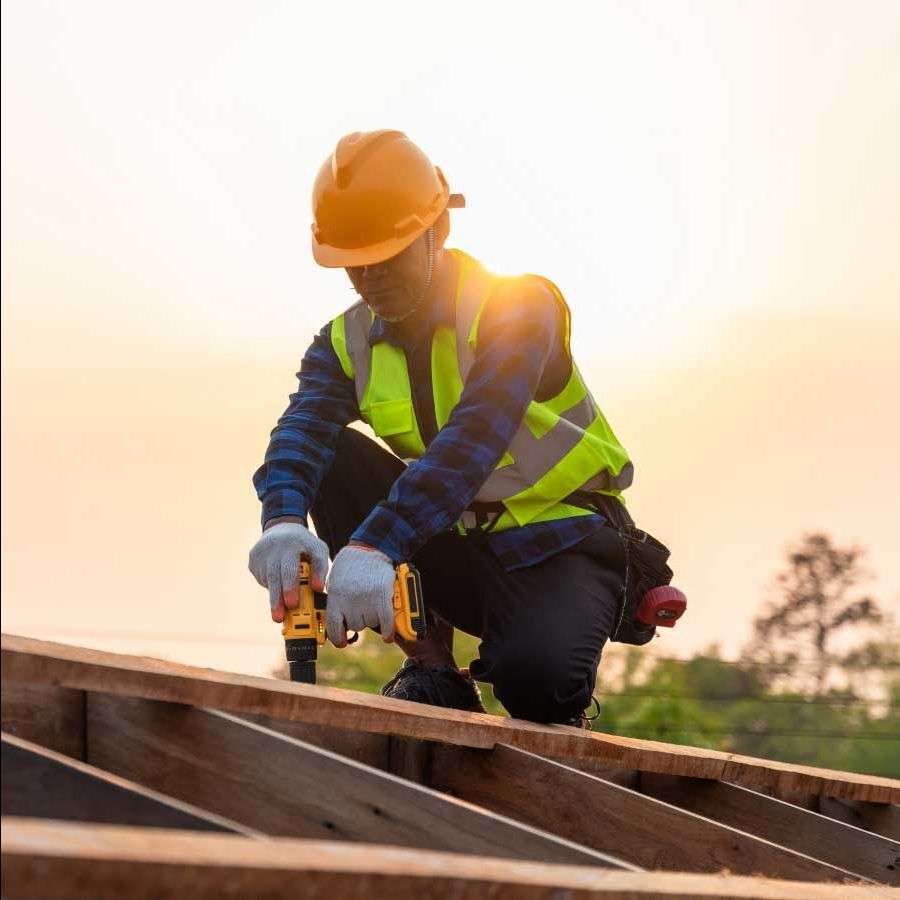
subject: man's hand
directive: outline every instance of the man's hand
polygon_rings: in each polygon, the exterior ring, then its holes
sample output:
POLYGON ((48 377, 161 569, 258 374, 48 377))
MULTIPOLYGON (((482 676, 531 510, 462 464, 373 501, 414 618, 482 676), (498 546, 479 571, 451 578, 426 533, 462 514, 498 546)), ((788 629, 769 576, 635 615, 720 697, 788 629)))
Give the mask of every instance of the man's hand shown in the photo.
POLYGON ((312 588, 319 591, 323 590, 329 562, 327 545, 299 522, 282 522, 267 528, 250 551, 249 568, 260 585, 268 588, 272 620, 279 623, 283 621, 286 607, 295 608, 300 604, 297 581, 301 554, 310 562, 312 588))
POLYGON ((347 642, 347 629, 358 632, 367 627, 378 627, 384 642, 393 642, 394 630, 392 600, 395 571, 391 560, 379 550, 360 544, 351 544, 339 550, 327 580, 328 599, 326 617, 326 628, 328 636, 336 647, 345 647, 347 642))

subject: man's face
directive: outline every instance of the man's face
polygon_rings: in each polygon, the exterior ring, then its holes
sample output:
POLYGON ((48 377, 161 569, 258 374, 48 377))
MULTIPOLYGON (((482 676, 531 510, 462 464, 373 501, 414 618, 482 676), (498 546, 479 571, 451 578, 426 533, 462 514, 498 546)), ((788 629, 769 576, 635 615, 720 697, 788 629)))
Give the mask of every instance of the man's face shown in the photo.
POLYGON ((347 267, 346 271, 355 289, 369 307, 378 315, 388 320, 401 318, 420 300, 426 283, 427 273, 427 235, 422 235, 408 247, 395 256, 382 262, 366 266, 347 267))

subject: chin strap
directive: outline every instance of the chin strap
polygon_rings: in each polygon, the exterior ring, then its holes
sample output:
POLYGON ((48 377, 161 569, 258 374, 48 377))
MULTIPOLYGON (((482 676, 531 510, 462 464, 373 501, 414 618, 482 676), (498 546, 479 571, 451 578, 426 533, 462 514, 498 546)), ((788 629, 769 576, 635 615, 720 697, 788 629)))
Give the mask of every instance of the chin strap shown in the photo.
POLYGON ((430 226, 426 233, 427 258, 426 267, 426 279, 422 290, 416 302, 405 312, 398 316, 392 317, 381 317, 386 321, 393 323, 401 322, 406 319, 416 312, 421 305, 427 295, 431 285, 433 277, 435 260, 434 231, 433 226, 430 226))

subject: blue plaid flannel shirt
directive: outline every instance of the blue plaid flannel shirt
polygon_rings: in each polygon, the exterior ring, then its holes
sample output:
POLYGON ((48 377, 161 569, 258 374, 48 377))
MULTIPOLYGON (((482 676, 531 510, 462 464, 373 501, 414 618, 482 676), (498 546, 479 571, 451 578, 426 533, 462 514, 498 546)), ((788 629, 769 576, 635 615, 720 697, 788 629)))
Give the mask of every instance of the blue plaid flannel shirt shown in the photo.
MULTIPOLYGON (((513 296, 494 296, 482 315, 475 361, 459 402, 442 430, 436 431, 431 393, 430 346, 435 327, 453 322, 453 291, 447 291, 417 313, 415 335, 376 317, 369 342, 385 340, 405 350, 425 452, 396 480, 387 498, 376 506, 351 537, 379 549, 396 562, 408 560, 432 537, 454 526, 507 449, 532 399, 539 393, 544 372, 564 351, 556 300, 538 280, 518 283, 513 296)), ((330 341, 330 323, 316 336, 300 364, 299 387, 273 431, 264 462, 252 478, 262 505, 262 521, 288 515, 305 519, 319 485, 331 463, 340 430, 360 417, 353 383, 344 373, 330 341)), ((535 564, 574 545, 603 526, 605 519, 599 514, 531 524, 488 535, 489 545, 507 571, 535 564)))

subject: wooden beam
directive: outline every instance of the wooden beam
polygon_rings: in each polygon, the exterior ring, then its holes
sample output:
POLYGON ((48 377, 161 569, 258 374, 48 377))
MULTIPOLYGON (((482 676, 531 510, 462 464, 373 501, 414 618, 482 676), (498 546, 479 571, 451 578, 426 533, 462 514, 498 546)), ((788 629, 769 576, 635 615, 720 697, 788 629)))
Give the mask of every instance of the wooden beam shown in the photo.
POLYGON ((35 743, 76 759, 84 759, 84 691, 45 684, 30 684, 3 680, 0 690, 0 715, 2 731, 35 743))
POLYGON ((771 797, 731 784, 640 772, 638 788, 642 793, 797 851, 817 858, 866 878, 889 884, 900 885, 900 843, 771 797))
POLYGON ((259 834, 233 822, 39 746, 4 733, 2 737, 2 785, 0 808, 4 817, 8 815, 139 826, 239 833, 246 836, 259 834))
POLYGON ((899 809, 894 805, 841 800, 823 796, 793 793, 781 798, 729 783, 604 767, 588 760, 574 760, 571 765, 580 770, 740 829, 876 881, 893 884, 898 872, 898 842, 889 811, 899 809))
POLYGON ((437 746, 446 746, 418 740, 395 737, 390 737, 388 770, 393 774, 414 782, 428 785, 428 768, 430 764, 432 747, 437 746))
POLYGON ((259 725, 348 758, 386 771, 390 771, 391 739, 388 735, 378 734, 307 723, 302 721, 279 719, 271 716, 244 714, 241 718, 259 725))
POLYGON ((754 790, 809 811, 817 812, 835 820, 887 837, 892 840, 900 842, 900 805, 893 803, 871 802, 832 797, 801 791, 794 791, 754 788, 754 790))
POLYGON ((433 747, 429 780, 430 785, 509 817, 540 826, 552 832, 625 859, 644 868, 700 872, 727 871, 809 881, 859 880, 848 872, 770 842, 526 751, 501 745, 490 752, 445 746, 433 747))
POLYGON ((352 854, 344 843, 293 839, 248 840, 231 835, 203 834, 30 820, 2 819, 2 895, 17 900, 94 900, 99 896, 131 900, 170 897, 210 900, 224 896, 292 900, 298 896, 432 900, 448 896, 463 900, 744 900, 885 900, 885 888, 780 881, 724 875, 616 871, 591 867, 552 865, 374 845, 352 854))
POLYGON ((796 806, 819 813, 835 820, 887 837, 892 840, 900 842, 900 805, 888 803, 877 803, 851 800, 798 792, 778 793, 772 792, 772 796, 796 806))
POLYGON ((332 727, 313 725, 300 721, 281 719, 270 716, 242 714, 240 718, 340 755, 418 783, 424 783, 423 768, 427 760, 430 742, 381 734, 353 731, 332 727))
POLYGON ((828 797, 818 797, 816 808, 821 814, 883 836, 900 843, 900 808, 897 804, 877 803, 870 803, 863 801, 851 801, 828 797))
MULTIPOLYGON (((73 758, 84 760, 85 691, 48 685, 4 680, 2 684, 2 704, 0 710, 2 717, 2 730, 73 758)), ((280 719, 261 715, 244 715, 248 720, 363 763, 389 771, 392 739, 388 735, 359 732, 333 727, 280 719)))
POLYGON ((227 714, 166 703, 89 692, 87 706, 88 755, 92 764, 270 834, 396 844, 412 847, 479 853, 514 858, 633 868, 611 857, 497 815, 227 714))
POLYGON ((109 653, 8 635, 2 636, 2 677, 15 681, 52 684, 191 704, 242 713, 260 714, 332 727, 485 748, 500 742, 551 757, 588 758, 610 766, 731 781, 757 787, 775 787, 877 802, 900 801, 900 780, 785 764, 694 748, 597 733, 561 726, 543 726, 523 721, 431 707, 357 692, 212 671, 156 660, 109 653))

